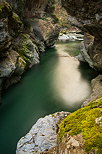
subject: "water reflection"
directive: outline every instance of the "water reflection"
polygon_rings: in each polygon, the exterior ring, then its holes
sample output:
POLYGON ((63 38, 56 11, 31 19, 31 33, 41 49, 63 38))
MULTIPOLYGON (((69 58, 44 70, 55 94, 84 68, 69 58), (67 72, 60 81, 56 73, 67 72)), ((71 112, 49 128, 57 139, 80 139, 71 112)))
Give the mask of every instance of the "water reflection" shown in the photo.
POLYGON ((71 50, 67 48, 67 51, 66 48, 65 50, 66 46, 60 46, 58 43, 56 46, 58 57, 58 62, 56 66, 53 78, 53 82, 57 97, 60 98, 61 102, 65 105, 66 105, 68 109, 71 108, 76 107, 74 106, 79 106, 84 99, 90 95, 91 89, 90 84, 87 80, 83 78, 81 73, 79 69, 80 63, 78 60, 73 57, 72 57, 68 54, 68 50, 71 50))

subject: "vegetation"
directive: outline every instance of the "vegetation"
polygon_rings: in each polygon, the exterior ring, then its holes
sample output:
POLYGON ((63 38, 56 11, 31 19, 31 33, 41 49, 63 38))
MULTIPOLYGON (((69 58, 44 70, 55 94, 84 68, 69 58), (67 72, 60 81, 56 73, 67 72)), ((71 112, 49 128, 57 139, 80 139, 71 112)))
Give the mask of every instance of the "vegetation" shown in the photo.
POLYGON ((16 21, 20 23, 21 23, 20 17, 15 13, 13 12, 12 18, 16 21))
POLYGON ((63 136, 67 133, 72 136, 77 134, 82 133, 84 140, 85 140, 84 147, 87 153, 88 152, 91 150, 96 150, 98 154, 101 154, 102 150, 102 124, 96 122, 96 119, 100 117, 102 117, 102 96, 101 98, 95 101, 90 102, 87 106, 78 110, 71 114, 66 118, 64 120, 60 125, 59 128, 59 137, 61 142, 63 136))
POLYGON ((31 40, 29 35, 27 34, 20 34, 18 38, 18 40, 19 41, 15 42, 14 48, 20 55, 27 64, 31 63, 31 62, 33 59, 34 58, 32 54, 31 56, 31 51, 34 52, 38 50, 36 46, 36 45, 33 44, 32 40, 31 40))
POLYGON ((29 35, 27 34, 21 34, 20 37, 20 43, 18 47, 16 45, 16 49, 17 51, 26 62, 29 62, 29 57, 28 59, 27 54, 29 51, 28 52, 29 48, 28 50, 27 40, 29 40, 29 35))
POLYGON ((10 12, 11 14, 12 9, 10 5, 6 2, 2 2, 4 3, 0 3, 0 19, 5 17, 9 16, 10 12))

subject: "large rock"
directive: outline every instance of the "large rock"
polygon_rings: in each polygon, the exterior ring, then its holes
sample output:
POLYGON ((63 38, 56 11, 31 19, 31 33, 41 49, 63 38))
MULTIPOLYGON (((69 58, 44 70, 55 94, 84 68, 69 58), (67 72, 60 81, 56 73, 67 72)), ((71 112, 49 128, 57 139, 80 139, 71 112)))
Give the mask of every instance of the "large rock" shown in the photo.
POLYGON ((91 46, 93 45, 91 44, 90 43, 88 47, 85 43, 85 41, 82 41, 80 45, 80 53, 77 57, 80 61, 87 62, 90 66, 91 67, 93 68, 94 67, 94 63, 90 57, 90 54, 89 56, 88 52, 89 46, 91 46))
MULTIPOLYGON (((100 71, 102 71, 102 38, 102 1, 99 0, 95 1, 94 0, 88 1, 81 0, 77 2, 76 0, 62 0, 62 4, 70 15, 69 19, 71 23, 79 28, 83 31, 88 33, 93 36, 94 36, 94 40, 93 41, 86 49, 86 51, 93 63, 93 66, 100 71)), ((84 42, 85 47, 86 46, 86 42, 84 42)))
MULTIPOLYGON (((98 153, 101 154, 102 150, 102 141, 101 143, 102 135, 101 131, 102 129, 102 97, 100 97, 100 98, 90 102, 87 106, 76 111, 67 116, 62 122, 59 127, 59 137, 61 142, 58 147, 58 149, 60 154, 87 154, 94 154, 98 153)), ((55 152, 56 154, 58 153, 56 152, 55 152)))
POLYGON ((58 124, 70 113, 66 112, 59 112, 45 117, 43 118, 41 118, 36 122, 27 135, 21 138, 17 145, 17 149, 16 154, 24 154, 22 153, 28 154, 41 153, 45 151, 45 152, 54 147, 57 145, 57 136, 58 124))
POLYGON ((89 96, 83 104, 82 106, 86 106, 89 102, 101 97, 102 95, 102 75, 97 76, 96 78, 91 81, 92 91, 91 95, 89 96))

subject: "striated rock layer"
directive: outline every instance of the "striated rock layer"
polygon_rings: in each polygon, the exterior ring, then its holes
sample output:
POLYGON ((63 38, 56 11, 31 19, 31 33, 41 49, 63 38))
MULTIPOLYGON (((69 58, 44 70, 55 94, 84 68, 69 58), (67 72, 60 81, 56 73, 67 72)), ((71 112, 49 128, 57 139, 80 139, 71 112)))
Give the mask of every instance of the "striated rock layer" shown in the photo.
POLYGON ((79 28, 86 33, 88 33, 91 35, 86 35, 85 37, 83 46, 85 53, 85 55, 83 51, 83 53, 84 59, 92 66, 102 72, 102 1, 100 0, 95 1, 93 0, 88 1, 80 0, 78 2, 75 0, 62 0, 62 4, 67 11, 70 16, 69 19, 71 23, 79 28), (92 38, 91 36, 92 34, 92 38), (87 52, 87 56, 86 54, 87 52), (90 57, 90 61, 89 59, 90 57))

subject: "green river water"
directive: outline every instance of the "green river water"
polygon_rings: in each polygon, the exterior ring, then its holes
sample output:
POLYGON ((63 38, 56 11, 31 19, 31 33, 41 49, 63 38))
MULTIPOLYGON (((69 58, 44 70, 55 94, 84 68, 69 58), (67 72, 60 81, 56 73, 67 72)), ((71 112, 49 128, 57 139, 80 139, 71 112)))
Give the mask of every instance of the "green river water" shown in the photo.
POLYGON ((58 43, 55 48, 48 49, 48 51, 42 54, 40 58, 41 62, 26 73, 23 76, 22 80, 18 84, 14 85, 6 91, 3 97, 3 103, 0 107, 0 154, 15 154, 16 148, 17 143, 19 139, 27 133, 35 122, 41 117, 43 117, 48 114, 60 111, 67 111, 72 112, 78 109, 87 96, 90 94, 91 90, 90 83, 91 79, 96 76, 96 72, 90 68, 87 64, 83 63, 80 64, 75 58, 69 56, 69 55, 74 56, 78 55, 79 51, 79 42, 70 42, 68 43, 58 43))

